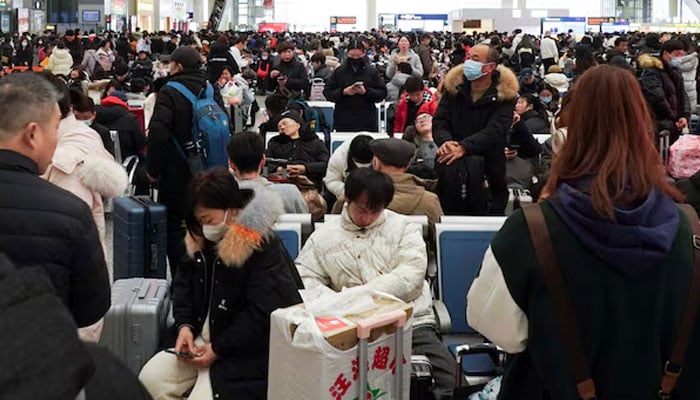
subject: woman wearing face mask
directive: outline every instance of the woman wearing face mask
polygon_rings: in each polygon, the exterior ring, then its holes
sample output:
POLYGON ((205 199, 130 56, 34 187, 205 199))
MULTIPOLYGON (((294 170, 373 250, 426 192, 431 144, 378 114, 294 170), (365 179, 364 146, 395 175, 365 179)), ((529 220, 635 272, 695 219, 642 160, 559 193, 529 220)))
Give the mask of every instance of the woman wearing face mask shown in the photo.
POLYGON ((269 58, 269 49, 262 49, 260 57, 252 66, 253 70, 256 72, 257 78, 260 83, 262 88, 266 88, 266 84, 271 68, 271 62, 269 58))
POLYGON ((424 70, 420 58, 410 47, 410 41, 406 36, 402 36, 398 42, 398 47, 391 52, 390 58, 390 62, 385 73, 390 80, 397 71, 398 65, 402 63, 409 63, 411 67, 411 75, 422 78, 424 70))
POLYGON ((547 112, 548 118, 550 118, 559 110, 560 95, 559 91, 554 87, 548 84, 545 84, 544 88, 539 94, 539 99, 544 105, 547 112))
POLYGON ((16 64, 21 66, 32 67, 33 65, 33 56, 34 58, 33 46, 27 37, 23 37, 20 42, 18 47, 16 49, 17 53, 16 60, 16 64))
POLYGON ((173 281, 173 314, 178 332, 174 350, 187 356, 177 356, 164 351, 157 354, 142 368, 139 378, 154 399, 179 398, 194 385, 190 399, 265 399, 267 388, 267 369, 269 346, 270 313, 276 309, 301 303, 298 289, 303 287, 295 266, 273 229, 276 220, 283 212, 282 200, 272 192, 240 189, 233 175, 223 168, 216 168, 195 176, 191 180, 186 201, 187 256, 179 267, 173 281))

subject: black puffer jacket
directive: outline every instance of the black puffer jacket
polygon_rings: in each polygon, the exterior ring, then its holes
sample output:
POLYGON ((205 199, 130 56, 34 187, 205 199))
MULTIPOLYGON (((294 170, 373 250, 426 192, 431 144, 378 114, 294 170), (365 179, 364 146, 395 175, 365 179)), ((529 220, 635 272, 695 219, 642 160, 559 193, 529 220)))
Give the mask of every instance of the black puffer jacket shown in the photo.
POLYGON ((255 197, 242 211, 235 225, 231 227, 222 240, 216 245, 200 237, 188 235, 186 241, 189 256, 179 267, 173 285, 173 310, 176 326, 191 325, 195 336, 200 333, 208 313, 212 348, 219 358, 210 369, 213 393, 217 399, 256 400, 266 398, 269 345, 270 315, 273 310, 301 303, 301 298, 297 290, 303 287, 296 268, 280 240, 272 229, 276 220, 283 211, 282 200, 275 194, 268 191, 256 191, 255 197), (251 231, 260 237, 259 245, 251 238, 251 231))
POLYGON ((116 97, 110 96, 104 99, 101 106, 97 107, 97 113, 95 122, 105 127, 109 130, 116 130, 119 134, 122 158, 124 159, 132 155, 139 155, 144 149, 147 140, 145 135, 141 128, 137 117, 129 111, 126 103, 116 97))
MULTIPOLYGON (((280 71, 280 73, 288 78, 286 88, 293 91, 299 92, 303 91, 308 96, 310 89, 310 83, 305 69, 301 62, 295 57, 289 62, 284 62, 278 57, 273 61, 271 71, 276 70, 280 71)), ((273 91, 278 90, 278 84, 276 78, 274 79, 268 79, 268 90, 273 91)))
POLYGON ((228 47, 219 43, 215 43, 210 47, 210 51, 207 62, 208 78, 209 82, 213 84, 217 81, 222 71, 226 67, 230 67, 234 75, 240 72, 239 66, 230 52, 228 47))
MULTIPOLYGON (((503 66, 498 66, 492 77, 493 84, 476 102, 472 101, 469 82, 464 77, 462 64, 449 70, 444 82, 444 92, 435 115, 433 125, 434 139, 437 145, 441 145, 448 141, 458 141, 466 150, 466 156, 483 156, 485 163, 485 170, 493 203, 490 213, 503 214, 507 201, 506 168, 504 149, 508 132, 512 123, 513 113, 519 87, 517 79, 512 71, 503 66)), ((445 213, 453 212, 448 205, 449 200, 441 194, 441 199, 445 213)), ((441 165, 446 169, 452 166, 441 165)))
POLYGON ((40 178, 36 164, 28 158, 12 151, 0 150, 0 190, 3 194, 0 198, 0 252, 5 253, 18 268, 31 267, 41 267, 51 280, 59 297, 68 308, 79 327, 91 325, 103 317, 110 305, 110 287, 105 259, 99 239, 99 235, 89 207, 76 196, 40 178))
POLYGON ((638 66, 643 69, 639 80, 642 90, 656 121, 658 130, 669 129, 672 135, 672 141, 679 135, 675 123, 682 117, 688 119, 691 112, 688 97, 684 88, 684 83, 681 71, 666 64, 661 60, 648 54, 643 54, 638 57, 638 66))
POLYGON ((267 153, 268 157, 288 160, 288 164, 302 164, 306 166, 306 176, 319 186, 325 174, 329 158, 329 153, 328 149, 322 141, 317 137, 315 133, 308 131, 304 131, 298 139, 294 140, 283 134, 279 134, 271 139, 268 145, 267 153))
POLYGON ((386 87, 380 74, 375 68, 368 65, 366 58, 362 67, 356 70, 346 61, 336 70, 326 83, 324 94, 327 100, 336 103, 334 114, 334 127, 337 131, 344 132, 368 131, 377 132, 377 123, 375 103, 380 102, 386 98, 387 94, 386 87), (359 81, 363 82, 366 90, 366 95, 343 96, 343 90, 359 81))
MULTIPOLYGON (((192 121, 193 115, 191 102, 173 88, 166 85, 159 91, 154 111, 149 127, 147 164, 149 176, 160 178, 159 187, 160 191, 175 192, 184 192, 191 175, 186 161, 179 152, 173 141, 174 137, 181 145, 192 140, 192 121)), ((169 81, 179 82, 196 94, 205 88, 207 82, 205 74, 198 70, 187 70, 179 74, 172 76, 169 81)), ((215 90, 215 99, 221 105, 221 95, 215 90)))

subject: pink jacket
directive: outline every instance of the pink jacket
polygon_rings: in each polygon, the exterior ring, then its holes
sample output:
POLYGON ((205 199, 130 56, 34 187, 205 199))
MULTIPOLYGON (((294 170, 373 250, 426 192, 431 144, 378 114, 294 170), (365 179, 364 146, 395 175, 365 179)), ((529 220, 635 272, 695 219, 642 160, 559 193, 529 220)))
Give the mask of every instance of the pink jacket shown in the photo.
POLYGON ((113 198, 123 194, 127 188, 128 180, 125 169, 114 161, 113 157, 105 149, 99 134, 71 115, 60 121, 58 132, 58 143, 50 165, 42 177, 79 197, 90 207, 104 248, 106 231, 105 224, 103 199, 113 198))

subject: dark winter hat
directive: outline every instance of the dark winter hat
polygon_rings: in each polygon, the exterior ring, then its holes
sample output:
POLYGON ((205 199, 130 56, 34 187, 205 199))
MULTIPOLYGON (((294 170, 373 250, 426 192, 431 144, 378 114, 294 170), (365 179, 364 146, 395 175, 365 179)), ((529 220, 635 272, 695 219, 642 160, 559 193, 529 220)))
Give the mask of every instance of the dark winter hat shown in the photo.
POLYGON ((407 167, 411 162, 415 153, 415 145, 407 141, 395 138, 388 138, 375 140, 370 143, 370 147, 374 155, 385 164, 396 167, 407 167))
POLYGON ((294 50, 295 46, 293 42, 289 41, 284 41, 282 42, 277 44, 277 48, 276 49, 278 53, 281 53, 288 50, 294 50))
POLYGON ((292 110, 287 110, 281 114, 281 119, 285 119, 286 118, 291 119, 298 123, 300 127, 304 127, 305 123, 303 119, 300 114, 296 111, 292 110))
POLYGON ((75 32, 72 30, 68 30, 65 32, 65 36, 75 36, 75 32))
POLYGON ((530 78, 533 74, 533 72, 531 68, 524 68, 520 71, 519 76, 522 79, 526 79, 530 78))
POLYGON ((195 49, 189 46, 183 46, 178 48, 171 54, 170 58, 170 62, 176 62, 182 65, 184 69, 196 69, 200 68, 201 64, 201 60, 200 55, 195 49))
POLYGON ((656 50, 661 50, 662 46, 661 42, 660 41, 660 35, 657 33, 649 33, 645 38, 645 44, 646 46, 656 50))

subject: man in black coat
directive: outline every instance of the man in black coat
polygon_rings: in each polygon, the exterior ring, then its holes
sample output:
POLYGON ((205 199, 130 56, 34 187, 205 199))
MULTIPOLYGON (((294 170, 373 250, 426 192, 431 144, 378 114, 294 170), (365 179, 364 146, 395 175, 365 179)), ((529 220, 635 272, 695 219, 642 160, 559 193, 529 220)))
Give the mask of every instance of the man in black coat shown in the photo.
POLYGON ((380 102, 386 98, 387 92, 386 87, 381 76, 377 70, 366 61, 364 45, 359 41, 354 41, 348 48, 346 61, 337 69, 326 83, 324 94, 327 100, 336 103, 334 114, 334 127, 338 132, 378 131, 375 103, 380 102))
POLYGON ((57 130, 62 111, 69 112, 69 108, 60 111, 57 101, 60 95, 46 79, 36 74, 13 74, 0 80, 0 108, 6 110, 13 109, 12 113, 0 113, 0 190, 3 194, 0 198, 0 250, 19 268, 40 267, 52 282, 59 297, 68 308, 77 326, 82 327, 92 325, 103 317, 110 305, 110 289, 107 269, 97 229, 90 208, 78 197, 38 177, 50 164, 57 142, 57 130))
POLYGON ((497 50, 485 45, 478 45, 469 50, 469 58, 465 64, 454 67, 445 77, 444 92, 433 120, 434 140, 439 147, 437 168, 439 176, 439 194, 445 214, 503 214, 507 203, 506 162, 504 152, 507 134, 512 123, 515 104, 518 96, 518 80, 512 71, 503 66, 496 66, 500 56, 497 50), (483 190, 483 175, 488 179, 490 203, 488 208, 481 199, 477 205, 474 200, 483 190), (483 167, 474 169, 477 158, 482 159, 483 167), (460 176, 465 180, 462 187, 457 182, 460 176))
POLYGON ((681 58, 685 53, 685 45, 680 40, 669 40, 663 44, 659 58, 654 57, 650 54, 643 54, 638 57, 638 66, 643 69, 639 80, 642 90, 657 125, 657 131, 668 130, 671 134, 671 143, 675 142, 683 128, 687 127, 691 112, 688 97, 685 91, 683 77, 679 67, 681 58))
POLYGON ((73 66, 79 65, 82 61, 83 51, 83 45, 81 41, 77 39, 74 30, 67 30, 65 34, 65 40, 67 49, 68 48, 73 60, 73 66))
MULTIPOLYGON (((191 102, 176 90, 166 84, 159 92, 149 127, 147 165, 147 171, 151 180, 158 183, 159 201, 167 207, 168 239, 168 257, 173 277, 177 266, 185 253, 183 241, 185 234, 183 226, 184 217, 183 200, 191 174, 186 160, 175 145, 175 141, 184 149, 184 144, 192 141, 193 106, 191 102)), ((197 95, 208 84, 205 73, 200 70, 201 62, 199 53, 191 46, 184 46, 175 50, 170 57, 170 81, 180 83, 197 95)), ((221 104, 219 92, 215 90, 215 99, 221 104)))
POLYGON ((95 122, 111 130, 116 130, 119 135, 119 139, 122 158, 122 161, 128 157, 134 155, 138 156, 144 149, 146 145, 146 137, 135 114, 131 113, 128 107, 126 94, 121 91, 115 91, 101 101, 101 105, 97 107, 95 122))
POLYGON ((214 84, 218 79, 225 67, 229 67, 231 70, 233 75, 240 73, 240 68, 230 52, 228 44, 228 39, 225 35, 221 35, 214 44, 211 45, 207 63, 208 77, 210 83, 214 84))
POLYGON ((277 44, 277 49, 279 56, 272 62, 272 67, 268 81, 268 90, 271 91, 290 92, 287 97, 297 97, 303 92, 308 96, 310 89, 310 83, 305 68, 297 58, 294 53, 294 44, 288 40, 277 44))

